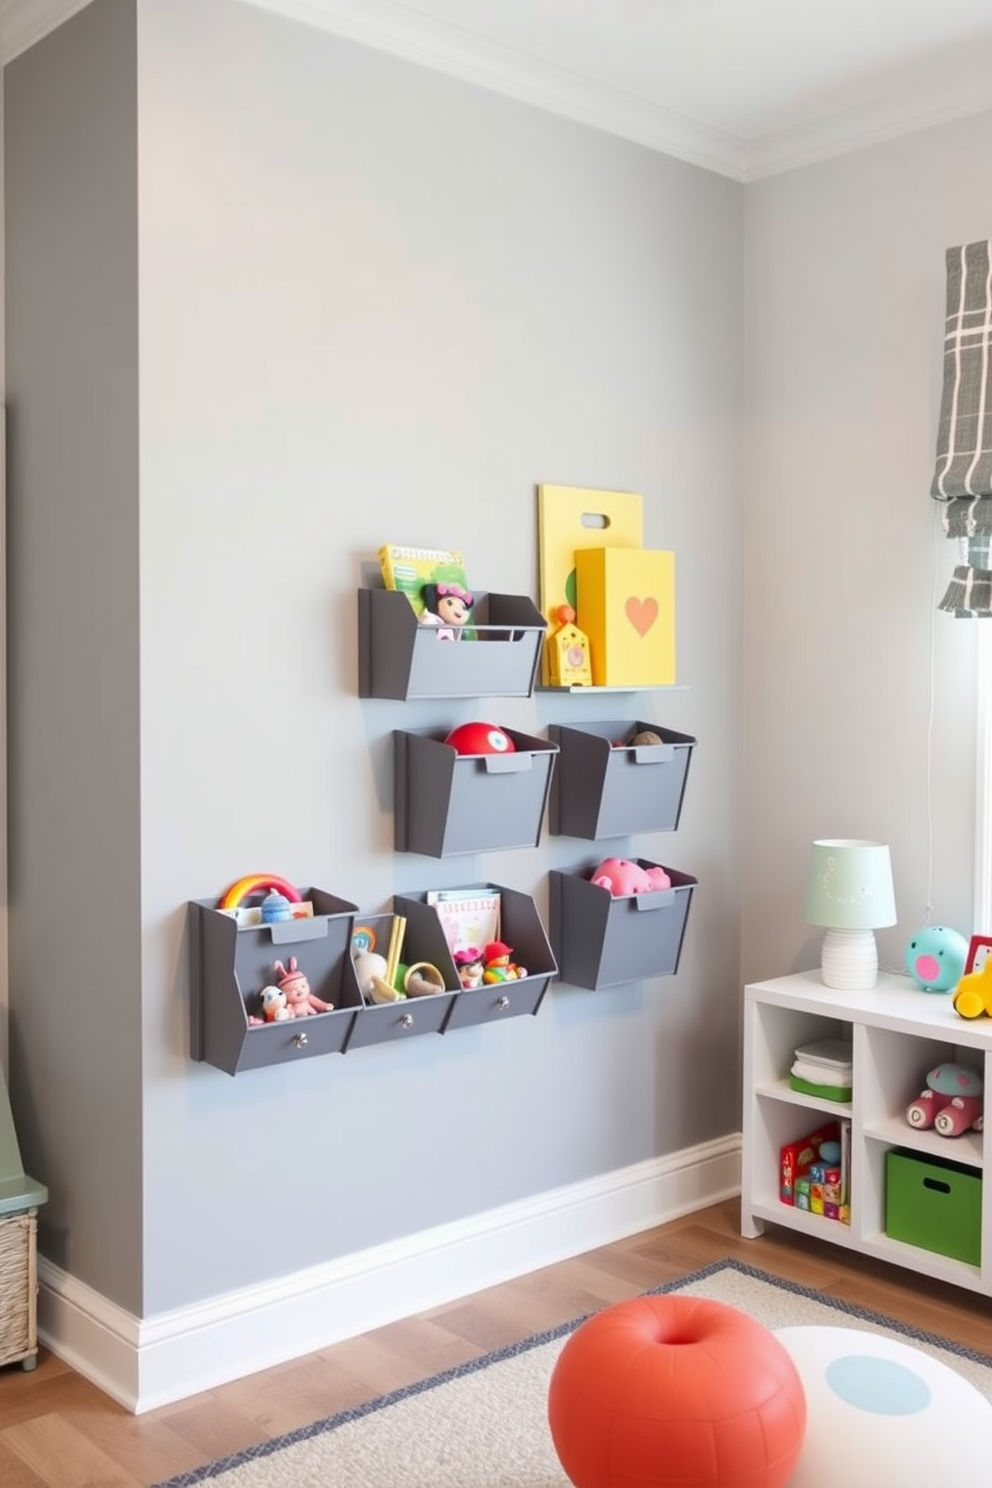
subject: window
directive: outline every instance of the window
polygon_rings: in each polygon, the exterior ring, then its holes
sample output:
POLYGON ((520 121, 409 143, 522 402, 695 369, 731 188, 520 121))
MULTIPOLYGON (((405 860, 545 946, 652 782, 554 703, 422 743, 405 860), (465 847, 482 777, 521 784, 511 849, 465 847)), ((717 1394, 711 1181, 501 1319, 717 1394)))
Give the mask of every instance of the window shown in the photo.
POLYGON ((975 807, 976 829, 974 885, 974 932, 981 934, 992 934, 992 622, 979 623, 976 641, 977 671, 976 685, 977 741, 975 807))

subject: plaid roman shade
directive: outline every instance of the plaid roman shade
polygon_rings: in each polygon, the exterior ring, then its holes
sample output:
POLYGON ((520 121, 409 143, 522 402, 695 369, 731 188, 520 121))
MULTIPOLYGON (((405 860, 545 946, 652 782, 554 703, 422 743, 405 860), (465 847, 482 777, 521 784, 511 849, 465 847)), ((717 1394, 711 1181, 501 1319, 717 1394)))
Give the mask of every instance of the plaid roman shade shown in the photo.
POLYGON ((944 504, 943 523, 947 536, 960 542, 962 562, 955 566, 953 577, 939 607, 961 617, 992 617, 992 359, 992 242, 987 240, 949 249, 946 255, 947 284, 943 388, 931 496, 944 504))

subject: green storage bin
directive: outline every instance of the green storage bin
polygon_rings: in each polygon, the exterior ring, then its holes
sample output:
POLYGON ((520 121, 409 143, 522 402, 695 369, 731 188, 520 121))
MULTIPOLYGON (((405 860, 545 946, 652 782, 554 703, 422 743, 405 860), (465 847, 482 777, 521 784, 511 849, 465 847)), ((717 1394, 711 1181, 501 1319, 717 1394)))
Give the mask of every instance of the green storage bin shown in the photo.
POLYGON ((980 1266, 982 1181, 980 1172, 947 1159, 921 1156, 917 1153, 891 1149, 886 1153, 886 1233, 893 1238, 976 1266, 980 1266))

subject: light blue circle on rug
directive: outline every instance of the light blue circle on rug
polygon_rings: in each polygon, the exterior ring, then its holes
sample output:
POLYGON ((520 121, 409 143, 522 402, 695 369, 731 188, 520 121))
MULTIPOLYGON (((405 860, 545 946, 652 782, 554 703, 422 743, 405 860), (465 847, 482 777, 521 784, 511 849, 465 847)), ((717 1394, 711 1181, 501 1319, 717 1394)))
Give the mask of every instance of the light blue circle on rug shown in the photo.
POLYGON ((913 1370, 890 1360, 869 1355, 847 1355, 831 1361, 825 1371, 825 1378, 832 1392, 847 1404, 876 1415, 901 1416, 919 1414, 928 1408, 932 1398, 930 1389, 925 1380, 913 1370))

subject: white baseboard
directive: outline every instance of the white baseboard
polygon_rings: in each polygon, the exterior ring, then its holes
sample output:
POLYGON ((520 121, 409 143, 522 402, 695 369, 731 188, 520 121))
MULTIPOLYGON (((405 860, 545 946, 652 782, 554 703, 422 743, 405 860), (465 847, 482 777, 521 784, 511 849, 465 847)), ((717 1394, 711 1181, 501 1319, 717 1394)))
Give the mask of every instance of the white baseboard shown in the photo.
POLYGON ((46 1346, 135 1415, 190 1396, 669 1221, 740 1192, 740 1136, 736 1134, 391 1242, 268 1282, 145 1319, 135 1317, 45 1259, 39 1259, 38 1334, 46 1346))

